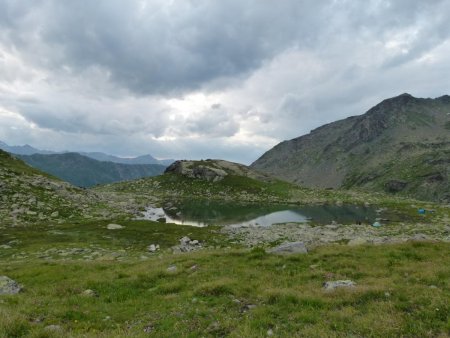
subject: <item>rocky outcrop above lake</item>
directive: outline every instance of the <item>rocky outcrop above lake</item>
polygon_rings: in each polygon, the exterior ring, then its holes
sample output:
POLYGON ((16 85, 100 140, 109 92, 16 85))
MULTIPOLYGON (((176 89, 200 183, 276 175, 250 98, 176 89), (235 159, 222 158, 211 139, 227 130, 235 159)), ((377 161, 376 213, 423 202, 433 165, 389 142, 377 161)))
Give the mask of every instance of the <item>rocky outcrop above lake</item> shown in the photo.
POLYGON ((244 165, 223 160, 212 160, 208 159, 208 160, 197 161, 185 160, 176 161, 168 167, 166 168, 165 173, 172 173, 181 175, 189 178, 205 180, 211 182, 217 182, 222 180, 229 175, 238 176, 242 176, 263 181, 271 181, 272 179, 269 175, 261 173, 244 165))

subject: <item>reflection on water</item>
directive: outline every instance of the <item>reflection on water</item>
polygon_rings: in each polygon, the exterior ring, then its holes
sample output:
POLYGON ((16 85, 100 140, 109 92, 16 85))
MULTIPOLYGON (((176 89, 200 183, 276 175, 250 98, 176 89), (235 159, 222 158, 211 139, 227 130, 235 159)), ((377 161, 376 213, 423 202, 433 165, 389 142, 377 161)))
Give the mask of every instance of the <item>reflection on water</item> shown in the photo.
POLYGON ((149 207, 144 213, 142 219, 153 220, 155 221, 161 218, 165 218, 166 222, 171 223, 196 226, 221 225, 248 226, 270 226, 277 223, 295 222, 302 223, 310 221, 319 224, 329 224, 334 221, 343 224, 347 224, 360 222, 367 223, 373 222, 378 216, 374 208, 355 205, 310 205, 306 206, 278 205, 266 205, 242 204, 225 202, 205 201, 198 201, 186 201, 175 205, 170 204, 162 208, 149 207))

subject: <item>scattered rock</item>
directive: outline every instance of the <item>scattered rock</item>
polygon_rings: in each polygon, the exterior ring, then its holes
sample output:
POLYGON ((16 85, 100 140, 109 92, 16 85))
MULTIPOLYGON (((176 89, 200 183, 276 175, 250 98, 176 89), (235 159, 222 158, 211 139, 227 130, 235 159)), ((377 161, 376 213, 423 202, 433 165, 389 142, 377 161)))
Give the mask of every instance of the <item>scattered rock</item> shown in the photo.
POLYGON ((59 325, 49 325, 45 327, 44 330, 49 331, 55 332, 56 331, 62 331, 62 327, 59 325))
POLYGON ((108 230, 116 230, 124 228, 124 226, 117 224, 108 224, 107 227, 108 230))
POLYGON ((429 237, 426 235, 422 233, 418 233, 416 234, 409 240, 414 241, 425 241, 429 240, 429 237))
POLYGON ((81 293, 82 296, 89 297, 98 297, 97 291, 96 293, 95 291, 91 289, 87 289, 85 290, 81 293))
POLYGON ((167 268, 167 272, 175 272, 177 271, 177 267, 174 265, 172 265, 167 268))
POLYGON ((267 332, 267 336, 273 336, 274 334, 273 330, 271 329, 270 328, 267 332))
POLYGON ((150 323, 151 324, 146 325, 143 330, 145 334, 146 333, 151 333, 154 329, 154 325, 150 323))
POLYGON ((160 250, 160 246, 158 244, 154 245, 156 244, 152 244, 147 247, 147 248, 149 252, 153 253, 160 250))
POLYGON ((273 248, 269 249, 268 251, 269 253, 280 254, 300 254, 300 253, 304 254, 308 252, 307 248, 303 242, 288 242, 290 243, 285 243, 273 248))
POLYGON ((56 211, 52 213, 51 212, 51 217, 54 218, 59 217, 59 213, 60 212, 56 211))
POLYGON ((162 223, 166 223, 167 221, 165 217, 160 217, 155 221, 162 223))
POLYGON ((334 290, 337 288, 351 288, 356 286, 356 283, 350 280, 338 280, 336 281, 328 281, 323 284, 324 289, 328 291, 334 290))
POLYGON ((181 245, 173 246, 172 249, 174 253, 181 252, 188 252, 195 251, 201 249, 202 249, 202 247, 201 243, 197 240, 191 240, 189 237, 185 236, 186 237, 182 237, 179 241, 181 245))
POLYGON ((10 295, 19 293, 22 289, 22 287, 15 281, 6 276, 0 276, 0 295, 10 295))
POLYGON ((247 304, 243 306, 240 310, 241 313, 244 313, 249 311, 257 307, 257 305, 253 304, 247 304))

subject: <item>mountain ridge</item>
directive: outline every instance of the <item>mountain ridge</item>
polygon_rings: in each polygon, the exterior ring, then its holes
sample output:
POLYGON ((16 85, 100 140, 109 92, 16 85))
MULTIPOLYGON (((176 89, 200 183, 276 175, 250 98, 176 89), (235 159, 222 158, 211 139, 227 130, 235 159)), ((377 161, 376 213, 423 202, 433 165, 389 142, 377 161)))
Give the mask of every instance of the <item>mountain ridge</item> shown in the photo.
POLYGON ((96 185, 135 179, 162 174, 166 166, 158 164, 128 164, 100 161, 75 153, 65 153, 63 154, 44 154, 22 155, 14 155, 29 165, 42 171, 50 174, 79 187, 90 187, 96 185))
POLYGON ((108 154, 101 152, 91 152, 69 151, 63 151, 59 152, 55 151, 45 150, 38 149, 28 144, 20 146, 10 146, 4 142, 0 141, 0 148, 7 152, 14 154, 21 155, 26 155, 43 154, 48 155, 53 154, 76 153, 81 155, 86 156, 95 160, 109 162, 127 164, 159 164, 167 166, 174 162, 174 159, 157 159, 149 154, 126 158, 108 154))
POLYGON ((310 187, 331 188, 362 188, 370 190, 393 192, 390 188, 392 181, 402 182, 403 188, 394 192, 424 199, 445 200, 450 199, 449 175, 446 163, 450 149, 450 96, 446 95, 433 99, 416 98, 407 93, 384 100, 370 109, 363 115, 354 116, 324 125, 313 130, 308 134, 280 143, 268 151, 253 163, 251 167, 285 180, 310 187), (432 160, 426 161, 427 155, 432 160))

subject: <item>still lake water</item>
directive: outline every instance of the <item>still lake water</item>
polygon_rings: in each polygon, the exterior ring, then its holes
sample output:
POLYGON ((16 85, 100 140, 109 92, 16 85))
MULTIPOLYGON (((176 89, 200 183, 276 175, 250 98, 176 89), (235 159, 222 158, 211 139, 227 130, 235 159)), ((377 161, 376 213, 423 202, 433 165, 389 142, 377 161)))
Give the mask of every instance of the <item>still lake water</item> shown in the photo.
POLYGON ((283 205, 264 205, 231 203, 227 202, 205 201, 186 201, 180 203, 161 208, 149 207, 140 219, 154 220, 155 221, 159 218, 165 218, 168 223, 182 224, 202 227, 210 225, 258 226, 269 226, 279 223, 294 222, 299 223, 312 222, 316 224, 329 224, 334 221, 341 224, 347 224, 359 222, 368 223, 373 223, 376 218, 380 217, 375 208, 356 205, 307 205, 303 206, 283 205))

